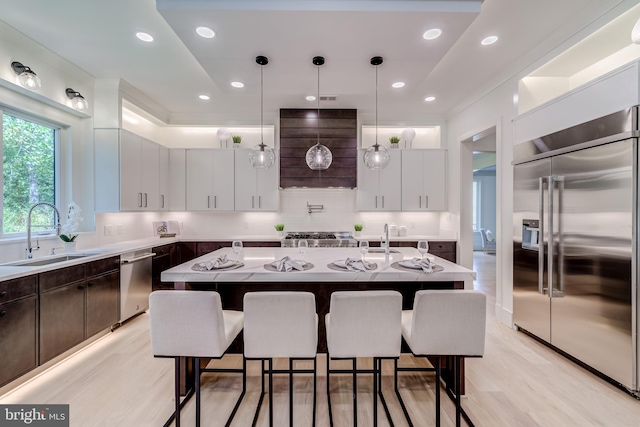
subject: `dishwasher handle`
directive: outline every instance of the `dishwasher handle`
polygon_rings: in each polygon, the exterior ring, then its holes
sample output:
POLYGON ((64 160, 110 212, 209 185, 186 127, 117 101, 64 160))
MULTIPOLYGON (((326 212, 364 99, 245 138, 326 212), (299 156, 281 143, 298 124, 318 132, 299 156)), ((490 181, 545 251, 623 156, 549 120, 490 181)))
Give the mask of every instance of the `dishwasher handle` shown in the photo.
POLYGON ((145 259, 150 258, 156 255, 156 253, 148 253, 141 256, 130 259, 121 260, 121 265, 134 263, 145 259))

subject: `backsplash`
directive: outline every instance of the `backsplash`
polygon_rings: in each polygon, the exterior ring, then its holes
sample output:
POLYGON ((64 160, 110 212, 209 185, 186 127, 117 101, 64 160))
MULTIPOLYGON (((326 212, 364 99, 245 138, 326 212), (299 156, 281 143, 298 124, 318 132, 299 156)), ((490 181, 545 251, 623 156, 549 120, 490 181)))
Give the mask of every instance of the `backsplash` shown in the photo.
MULTIPOLYGON (((342 189, 287 189, 280 192, 280 212, 151 212, 129 213, 106 213, 96 214, 96 232, 81 233, 77 240, 77 249, 81 250, 129 240, 153 237, 152 221, 168 220, 177 221, 182 224, 181 235, 191 237, 199 236, 221 238, 228 236, 276 236, 274 225, 280 223, 285 224, 285 231, 353 231, 353 224, 364 224, 363 235, 382 236, 384 223, 405 225, 409 235, 438 235, 455 238, 455 233, 446 231, 450 216, 448 212, 441 213, 437 212, 424 213, 418 212, 356 212, 356 190, 342 189), (318 212, 308 213, 307 203, 314 205, 322 205, 323 209, 318 212)), ((0 254, 0 264, 25 258, 26 238, 2 244, 0 254)), ((50 237, 40 238, 40 250, 33 255, 37 258, 49 255, 52 247, 63 247, 61 239, 50 237)))

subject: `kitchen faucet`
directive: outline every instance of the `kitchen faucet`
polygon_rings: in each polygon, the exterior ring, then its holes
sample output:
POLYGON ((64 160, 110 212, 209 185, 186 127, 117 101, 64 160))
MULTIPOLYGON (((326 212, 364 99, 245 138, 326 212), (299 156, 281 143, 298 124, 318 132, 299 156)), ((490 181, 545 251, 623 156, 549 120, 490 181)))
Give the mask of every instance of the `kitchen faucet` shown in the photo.
POLYGON ((388 224, 386 223, 384 224, 385 242, 385 254, 388 256, 390 252, 389 249, 389 237, 388 224))
POLYGON ((31 216, 34 209, 35 208, 42 205, 51 207, 54 211, 57 218, 56 233, 59 237, 61 231, 60 214, 56 207, 52 204, 47 202, 38 202, 31 207, 28 213, 27 222, 27 258, 32 260, 33 256, 33 251, 39 249, 39 245, 37 242, 37 247, 35 248, 32 247, 31 238, 31 216))

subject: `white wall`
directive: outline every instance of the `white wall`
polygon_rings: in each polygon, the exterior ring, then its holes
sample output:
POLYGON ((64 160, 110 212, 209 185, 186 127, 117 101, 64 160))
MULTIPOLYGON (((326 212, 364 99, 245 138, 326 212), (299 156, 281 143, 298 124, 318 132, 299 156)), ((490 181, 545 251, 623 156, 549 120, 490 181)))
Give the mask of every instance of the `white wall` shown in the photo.
MULTIPOLYGON (((474 173, 474 179, 478 180, 480 184, 480 195, 481 199, 480 208, 480 218, 479 229, 483 229, 491 230, 495 236, 496 226, 496 176, 495 171, 478 171, 474 173)), ((479 231, 474 233, 473 240, 473 250, 482 250, 482 239, 479 231)))

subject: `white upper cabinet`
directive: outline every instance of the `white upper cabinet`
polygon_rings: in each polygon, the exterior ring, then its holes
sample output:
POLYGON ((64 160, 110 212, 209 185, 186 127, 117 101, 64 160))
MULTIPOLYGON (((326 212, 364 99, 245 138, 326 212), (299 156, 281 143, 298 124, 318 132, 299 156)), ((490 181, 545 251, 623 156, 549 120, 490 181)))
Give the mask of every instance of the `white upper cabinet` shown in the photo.
POLYGON ((402 211, 442 211, 446 209, 446 194, 445 163, 446 159, 444 150, 402 150, 402 211))
POLYGON ((366 167, 363 160, 364 150, 359 150, 358 157, 358 172, 357 209, 360 211, 400 211, 402 207, 401 204, 401 182, 402 172, 401 155, 400 150, 395 149, 390 150, 391 159, 387 167, 381 170, 372 170, 366 167))
POLYGON ((159 210, 169 210, 170 206, 170 157, 168 148, 161 146, 159 148, 159 210))
POLYGON ((235 211, 278 211, 279 207, 279 154, 276 149, 276 162, 272 167, 265 169, 256 169, 252 167, 249 161, 249 156, 250 150, 246 149, 234 149, 235 157, 235 211))
POLYGON ((169 180, 168 184, 169 188, 169 210, 174 211, 186 211, 186 149, 169 149, 169 180))
POLYGON ((221 211, 229 211, 234 210, 234 150, 218 149, 188 149, 186 153, 186 208, 190 211, 216 210, 221 211))

